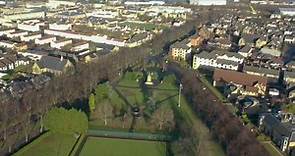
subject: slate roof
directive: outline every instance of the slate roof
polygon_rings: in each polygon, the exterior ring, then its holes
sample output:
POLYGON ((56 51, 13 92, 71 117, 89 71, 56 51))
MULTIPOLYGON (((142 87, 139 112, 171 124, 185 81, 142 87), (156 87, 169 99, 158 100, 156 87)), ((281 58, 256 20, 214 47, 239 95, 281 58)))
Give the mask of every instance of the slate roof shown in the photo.
POLYGON ((295 125, 292 124, 288 122, 287 123, 283 123, 273 115, 269 113, 268 113, 264 115, 264 117, 263 121, 267 126, 271 128, 273 132, 275 132, 280 135, 290 137, 290 141, 294 141, 295 139, 294 133, 295 131, 295 125))
POLYGON ((264 119, 263 120, 266 125, 270 126, 273 130, 274 131, 275 131, 281 135, 286 136, 290 136, 291 131, 289 130, 291 129, 287 129, 274 115, 267 113, 269 114, 265 114, 264 117, 264 119))
POLYGON ((235 57, 241 59, 245 58, 240 54, 234 52, 230 52, 224 51, 215 50, 211 52, 204 51, 198 54, 195 55, 201 58, 214 59, 215 59, 219 56, 225 55, 229 57, 235 57))
POLYGON ((56 57, 48 56, 43 56, 37 63, 40 68, 45 68, 58 71, 63 71, 68 61, 67 59, 63 59, 61 62, 61 59, 56 57))
POLYGON ((278 77, 279 73, 279 70, 264 68, 257 67, 251 66, 244 66, 244 67, 243 71, 247 71, 251 72, 260 73, 266 74, 277 75, 278 77))
POLYGON ((234 61, 222 59, 217 59, 216 62, 218 64, 223 64, 237 66, 239 65, 239 63, 234 61))

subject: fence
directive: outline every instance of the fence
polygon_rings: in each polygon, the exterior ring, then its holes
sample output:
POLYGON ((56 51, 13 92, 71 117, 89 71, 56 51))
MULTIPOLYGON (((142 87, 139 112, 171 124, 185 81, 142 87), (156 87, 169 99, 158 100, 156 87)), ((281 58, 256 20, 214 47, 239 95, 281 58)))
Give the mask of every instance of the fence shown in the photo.
POLYGON ((88 136, 106 137, 114 138, 129 139, 145 140, 156 141, 170 141, 177 138, 177 135, 159 134, 147 133, 129 132, 115 131, 97 130, 88 130, 88 136))

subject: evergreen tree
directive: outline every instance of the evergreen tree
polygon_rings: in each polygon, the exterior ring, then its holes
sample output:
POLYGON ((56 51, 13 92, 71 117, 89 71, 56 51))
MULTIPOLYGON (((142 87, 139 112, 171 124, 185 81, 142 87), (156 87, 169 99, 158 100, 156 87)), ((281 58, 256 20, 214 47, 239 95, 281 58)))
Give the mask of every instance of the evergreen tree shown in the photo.
POLYGON ((89 99, 89 108, 92 113, 95 109, 96 104, 95 101, 95 97, 93 93, 91 93, 89 99))

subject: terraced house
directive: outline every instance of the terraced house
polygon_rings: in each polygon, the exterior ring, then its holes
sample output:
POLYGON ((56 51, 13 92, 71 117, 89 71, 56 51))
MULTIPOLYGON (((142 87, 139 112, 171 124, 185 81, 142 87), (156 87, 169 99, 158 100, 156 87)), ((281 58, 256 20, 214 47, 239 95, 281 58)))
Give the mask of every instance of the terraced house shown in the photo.
POLYGON ((244 61, 244 57, 241 55, 240 54, 231 52, 214 50, 215 51, 209 52, 204 51, 198 54, 195 54, 193 57, 193 69, 197 69, 201 67, 208 68, 217 68, 233 70, 238 70, 240 66, 241 65, 242 65, 244 61))

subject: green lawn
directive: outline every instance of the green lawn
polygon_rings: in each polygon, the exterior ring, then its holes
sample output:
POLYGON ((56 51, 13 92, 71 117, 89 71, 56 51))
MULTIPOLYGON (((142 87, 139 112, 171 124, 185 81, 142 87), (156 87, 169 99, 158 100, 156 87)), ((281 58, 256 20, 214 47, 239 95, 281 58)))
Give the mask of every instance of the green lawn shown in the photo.
POLYGON ((86 142, 80 154, 80 156, 96 156, 100 155, 107 156, 165 156, 166 154, 166 143, 160 142, 147 141, 135 140, 120 139, 104 138, 89 137, 86 142))
POLYGON ((131 105, 136 105, 134 104, 140 105, 144 104, 144 95, 140 87, 139 82, 142 78, 142 73, 134 72, 127 72, 119 82, 117 86, 116 87, 118 91, 122 94, 131 105))
POLYGON ((283 154, 278 151, 279 150, 275 148, 277 147, 273 147, 275 146, 270 143, 272 142, 262 142, 262 144, 265 148, 270 154, 272 156, 283 156, 283 154))
POLYGON ((73 135, 59 134, 53 134, 49 132, 45 134, 44 134, 38 138, 28 145, 23 148, 14 155, 16 156, 68 156, 76 141, 76 139, 73 135))

